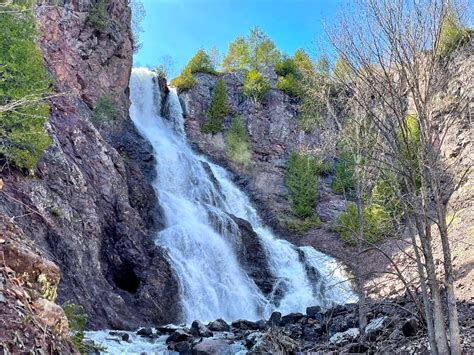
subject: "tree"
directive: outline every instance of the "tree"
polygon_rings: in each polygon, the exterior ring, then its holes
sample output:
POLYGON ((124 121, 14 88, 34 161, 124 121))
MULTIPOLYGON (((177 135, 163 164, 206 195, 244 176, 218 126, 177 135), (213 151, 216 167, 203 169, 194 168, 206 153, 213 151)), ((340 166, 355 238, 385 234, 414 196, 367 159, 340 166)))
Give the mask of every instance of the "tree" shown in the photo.
POLYGON ((249 35, 245 37, 237 37, 233 42, 229 44, 228 52, 224 58, 221 65, 224 71, 231 72, 235 72, 241 70, 251 70, 251 69, 259 71, 274 66, 280 58, 280 53, 273 42, 260 28, 256 27, 251 30, 249 35))
POLYGON ((24 10, 28 7, 16 3, 8 6, 3 6, 5 12, 0 12, 1 49, 0 54, 0 154, 3 159, 21 168, 32 169, 36 164, 51 141, 44 128, 49 112, 49 106, 45 101, 48 96, 51 81, 43 64, 42 56, 35 44, 36 31, 34 19, 32 13, 24 10))
POLYGON ((329 71, 330 71, 328 58, 323 54, 319 57, 319 58, 315 66, 315 70, 316 74, 326 78, 330 77, 329 76, 329 71))
POLYGON ((233 161, 239 164, 246 165, 250 163, 252 151, 251 150, 250 139, 246 127, 244 123, 239 116, 233 118, 227 134, 227 138, 226 153, 228 158, 233 161))
POLYGON ((208 54, 201 48, 190 60, 179 75, 175 78, 170 81, 171 85, 176 87, 181 90, 185 90, 191 88, 195 83, 193 76, 193 74, 198 72, 216 75, 215 68, 208 54))
POLYGON ((347 60, 347 59, 342 56, 339 56, 336 61, 334 65, 332 76, 338 81, 343 81, 348 82, 351 78, 351 67, 347 60))
POLYGON ((250 70, 247 74, 244 79, 243 88, 243 94, 250 98, 255 102, 262 101, 265 97, 266 94, 270 87, 268 83, 265 79, 261 73, 255 70, 250 70))
POLYGON ((140 34, 144 32, 142 25, 143 20, 146 16, 146 12, 143 4, 141 0, 129 0, 129 6, 131 10, 132 17, 131 22, 132 35, 133 43, 133 49, 135 53, 141 48, 142 44, 140 41, 140 34))
POLYGON ((449 17, 452 10, 447 1, 441 0, 407 2, 403 0, 384 1, 360 0, 357 15, 347 13, 335 29, 329 33, 329 39, 341 58, 349 68, 352 84, 348 83, 347 76, 336 70, 334 76, 340 85, 353 93, 353 97, 365 111, 381 138, 377 145, 378 151, 374 156, 396 175, 402 194, 402 205, 411 231, 416 229, 417 235, 412 234, 412 246, 415 252, 431 350, 435 354, 461 354, 459 328, 453 281, 453 271, 446 219, 449 199, 470 169, 459 175, 446 175, 441 146, 447 132, 463 114, 467 100, 464 94, 458 93, 446 99, 444 95, 449 78, 449 61, 440 61, 437 51, 443 24, 449 17), (440 281, 436 274, 433 253, 433 223, 443 249, 444 283, 446 290, 450 342, 448 346, 440 291, 440 281), (410 145, 413 134, 407 114, 411 114, 415 119, 420 145, 410 145), (370 95, 365 95, 359 90, 352 91, 354 82, 363 84, 370 89, 370 95), (439 104, 444 97, 447 110, 440 114, 439 104), (361 25, 360 16, 365 17, 366 21, 361 25), (418 164, 412 164, 415 156, 418 164), (412 104, 407 108, 407 101, 412 104))
POLYGON ((207 113, 207 119, 206 123, 202 127, 202 131, 205 133, 210 133, 214 134, 223 130, 222 122, 222 118, 228 114, 229 110, 227 103, 225 82, 224 82, 223 78, 219 78, 216 83, 213 89, 211 101, 207 113))

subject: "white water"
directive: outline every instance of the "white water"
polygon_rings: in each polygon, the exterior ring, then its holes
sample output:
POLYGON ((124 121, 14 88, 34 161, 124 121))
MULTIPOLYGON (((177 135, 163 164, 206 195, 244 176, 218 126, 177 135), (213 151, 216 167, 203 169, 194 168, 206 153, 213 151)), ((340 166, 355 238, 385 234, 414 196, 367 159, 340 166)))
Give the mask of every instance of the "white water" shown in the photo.
POLYGON ((233 183, 224 169, 195 154, 187 144, 183 124, 183 117, 178 97, 174 91, 169 92, 164 110, 167 118, 159 117, 161 98, 151 72, 145 68, 133 69, 130 85, 132 105, 130 109, 131 118, 139 130, 152 144, 156 158, 157 177, 154 187, 164 211, 166 227, 156 237, 156 243, 166 250, 170 262, 179 280, 184 321, 189 323, 196 319, 207 322, 221 317, 229 321, 242 318, 252 320, 268 317, 272 311, 278 310, 285 314, 298 311, 303 312, 307 306, 316 305, 327 307, 335 303, 343 303, 354 298, 348 286, 343 282, 343 276, 335 260, 309 247, 297 247, 283 240, 277 239, 268 228, 264 226, 246 195, 233 183), (281 299, 266 298, 240 265, 235 252, 240 242, 239 229, 229 214, 245 219, 250 223, 257 234, 266 252, 271 271, 278 280, 279 290, 284 292, 281 299))

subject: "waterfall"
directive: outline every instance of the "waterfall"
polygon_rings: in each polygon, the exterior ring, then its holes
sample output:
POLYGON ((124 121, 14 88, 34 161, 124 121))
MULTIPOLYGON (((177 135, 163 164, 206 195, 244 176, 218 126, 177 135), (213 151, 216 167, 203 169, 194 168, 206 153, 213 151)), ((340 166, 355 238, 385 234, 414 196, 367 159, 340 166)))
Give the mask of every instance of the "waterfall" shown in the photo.
POLYGON ((165 228, 156 235, 154 242, 166 251, 167 257, 178 279, 184 321, 190 322, 196 319, 207 321, 222 318, 230 321, 241 318, 252 320, 268 317, 272 311, 278 310, 284 313, 304 311, 305 307, 312 305, 330 306, 335 303, 343 303, 353 296, 334 260, 310 247, 297 247, 286 241, 277 238, 262 222, 247 196, 233 183, 225 170, 193 152, 186 142, 182 111, 176 91, 171 90, 162 111, 160 92, 153 78, 153 73, 146 69, 140 68, 133 70, 130 84, 132 105, 130 109, 131 118, 143 136, 147 138, 153 147, 156 158, 157 179, 152 183, 165 215, 165 228), (232 215, 249 222, 264 249, 270 271, 276 280, 273 291, 265 296, 239 261, 237 250, 241 242, 239 228, 232 215), (164 117, 159 116, 161 111, 165 112, 164 117))

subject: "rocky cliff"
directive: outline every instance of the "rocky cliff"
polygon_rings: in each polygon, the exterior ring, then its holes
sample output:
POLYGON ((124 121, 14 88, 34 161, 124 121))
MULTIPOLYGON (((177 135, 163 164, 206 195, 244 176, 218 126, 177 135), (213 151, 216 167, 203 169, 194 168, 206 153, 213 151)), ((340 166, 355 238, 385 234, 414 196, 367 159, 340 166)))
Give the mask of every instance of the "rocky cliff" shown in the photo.
POLYGON ((161 224, 159 205, 149 181, 153 179, 153 157, 151 147, 137 132, 128 116, 128 84, 132 63, 132 39, 130 27, 130 11, 127 0, 112 0, 108 1, 106 26, 98 28, 90 21, 92 1, 45 1, 38 2, 35 10, 39 35, 38 44, 44 55, 45 64, 54 80, 54 91, 62 95, 51 100, 51 109, 47 129, 53 141, 34 171, 28 177, 16 170, 2 171, 3 187, 0 194, 0 214, 9 220, 16 230, 41 249, 50 261, 59 267, 61 277, 58 287, 58 303, 69 301, 83 305, 89 317, 88 328, 134 328, 140 325, 176 321, 179 313, 177 298, 178 287, 172 271, 162 252, 154 243, 152 237, 161 224), (105 95, 112 97, 116 111, 112 123, 93 125, 92 110, 98 98, 105 95))
MULTIPOLYGON (((242 91, 243 79, 239 74, 219 74, 225 81, 230 114, 223 119, 224 131, 213 135, 202 132, 201 127, 206 121, 206 113, 211 102, 212 90, 219 76, 199 73, 194 75, 196 86, 179 94, 184 108, 186 134, 194 149, 231 170, 237 183, 247 192, 258 207, 265 221, 283 237, 298 245, 311 245, 345 262, 353 268, 357 267, 354 261, 355 249, 343 243, 331 229, 331 222, 346 206, 343 196, 331 192, 331 176, 320 177, 319 194, 316 210, 322 224, 302 234, 297 234, 289 230, 285 221, 289 213, 288 195, 283 181, 288 158, 292 151, 298 150, 318 152, 321 148, 323 131, 315 129, 307 135, 297 126, 298 102, 273 87, 268 93, 262 103, 256 103, 244 96, 242 91), (252 152, 251 163, 247 166, 235 164, 226 157, 226 134, 232 118, 239 114, 247 129, 250 137, 252 152)), ((451 204, 452 216, 456 216, 451 226, 452 240, 458 276, 458 284, 461 288, 459 297, 473 300, 474 292, 469 285, 472 274, 472 257, 468 255, 469 245, 460 240, 460 235, 472 235, 472 231, 473 199, 468 178, 454 196, 451 204)), ((471 139, 469 133, 469 107, 465 107, 455 126, 450 129, 442 144, 441 150, 446 158, 449 172, 459 177, 472 163, 471 139)), ((445 99, 451 95, 466 95, 472 103, 472 82, 469 78, 472 71, 472 42, 453 55, 449 69, 452 74, 445 99)), ((408 267, 411 259, 403 254, 408 251, 407 242, 402 238, 388 238, 378 246, 413 274, 408 279, 414 276, 414 268, 408 267)), ((369 290, 372 295, 386 296, 403 292, 404 286, 393 278, 374 278, 374 282, 370 283, 369 290)), ((363 272, 376 275, 383 269, 394 273, 386 256, 376 251, 370 251, 365 254, 368 261, 363 267, 363 272)), ((440 105, 439 114, 449 109, 440 105)), ((442 258, 440 250, 437 258, 442 258)))

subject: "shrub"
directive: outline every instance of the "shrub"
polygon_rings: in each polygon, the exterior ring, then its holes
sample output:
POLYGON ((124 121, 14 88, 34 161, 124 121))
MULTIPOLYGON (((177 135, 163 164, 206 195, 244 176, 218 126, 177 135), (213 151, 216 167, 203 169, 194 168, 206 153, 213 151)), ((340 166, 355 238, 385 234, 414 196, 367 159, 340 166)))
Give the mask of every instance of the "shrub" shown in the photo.
POLYGON ((313 65, 309 57, 304 50, 300 48, 296 50, 292 58, 300 74, 312 72, 314 70, 313 65))
POLYGON ((207 53, 201 48, 191 59, 183 69, 181 73, 175 78, 170 81, 171 85, 181 90, 186 90, 191 88, 196 83, 192 75, 199 72, 216 75, 216 72, 211 59, 207 53))
POLYGON ((106 29, 110 26, 111 22, 108 11, 109 0, 97 0, 96 2, 91 4, 88 18, 88 22, 95 28, 102 30, 106 29))
POLYGON ((353 180, 355 164, 353 155, 346 151, 343 151, 340 156, 335 168, 334 176, 331 187, 334 192, 339 193, 343 193, 352 196, 354 192, 354 182, 353 180))
POLYGON ((389 172, 384 172, 383 176, 378 179, 375 183, 371 191, 370 203, 378 205, 383 206, 394 222, 399 219, 402 212, 401 204, 400 199, 398 194, 399 186, 396 177, 393 173, 389 172))
POLYGON ((228 158, 233 161, 237 163, 246 165, 250 162, 252 151, 251 152, 250 140, 244 123, 238 115, 232 121, 229 129, 227 133, 227 140, 226 153, 228 158))
POLYGON ((293 74, 290 73, 285 76, 282 76, 278 77, 277 88, 282 91, 286 93, 288 95, 294 97, 298 97, 301 95, 302 91, 301 85, 299 81, 297 80, 293 74))
POLYGON ((316 174, 317 170, 316 157, 299 153, 292 153, 289 158, 288 165, 285 177, 285 184, 288 189, 290 202, 291 204, 293 214, 298 218, 303 219, 314 216, 314 209, 316 204, 317 196, 318 179, 316 174))
POLYGON ((116 112, 113 101, 110 96, 104 95, 97 100, 93 110, 93 117, 94 121, 100 124, 111 122, 114 118, 116 112))
POLYGON ((208 109, 207 115, 207 119, 206 123, 202 127, 202 131, 205 133, 210 133, 214 134, 223 130, 222 123, 222 118, 226 116, 229 111, 226 100, 226 89, 224 81, 222 78, 219 78, 216 83, 213 89, 212 95, 211 102, 208 109))
POLYGON ((275 67, 275 71, 278 76, 285 76, 289 74, 291 74, 295 76, 298 75, 298 69, 296 64, 293 58, 285 57, 276 63, 275 67))
POLYGON ((314 227, 316 227, 320 226, 321 222, 319 218, 317 216, 313 215, 314 216, 303 218, 305 219, 289 219, 287 222, 287 226, 289 230, 298 234, 301 234, 305 232, 314 227))
POLYGON ((470 35, 469 30, 462 27, 460 23, 459 19, 453 11, 449 11, 442 21, 438 40, 436 46, 436 55, 439 57, 443 57, 448 55, 456 49, 464 44, 469 41, 470 35))
POLYGON ((69 330, 71 335, 70 338, 75 347, 82 353, 86 352, 83 343, 85 334, 84 333, 86 323, 88 317, 82 305, 75 304, 68 301, 69 302, 64 303, 62 307, 66 316, 68 320, 69 330))
POLYGON ((270 87, 268 83, 264 78, 261 73, 255 70, 250 70, 247 74, 244 79, 243 88, 243 93, 248 97, 255 101, 261 101, 264 99, 266 94, 270 87))
POLYGON ((10 6, 5 6, 5 12, 0 12, 0 106, 3 110, 0 114, 0 153, 1 159, 20 168, 32 169, 52 141, 45 131, 44 126, 48 118, 49 106, 44 99, 49 92, 51 81, 46 70, 43 65, 42 55, 35 44, 36 31, 34 18, 31 11, 15 11, 25 9, 16 2, 10 6), (8 105, 15 105, 14 109, 7 109, 8 105))
MULTIPOLYGON (((391 219, 387 211, 382 206, 375 204, 371 204, 363 208, 362 219, 363 217, 363 239, 367 242, 371 244, 375 243, 379 241, 390 232, 391 219)), ((349 203, 345 212, 342 212, 335 220, 333 227, 339 234, 341 239, 348 244, 353 245, 357 244, 357 233, 358 229, 357 210, 355 203, 349 203)))

